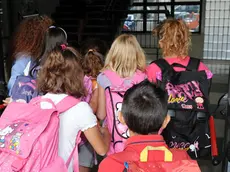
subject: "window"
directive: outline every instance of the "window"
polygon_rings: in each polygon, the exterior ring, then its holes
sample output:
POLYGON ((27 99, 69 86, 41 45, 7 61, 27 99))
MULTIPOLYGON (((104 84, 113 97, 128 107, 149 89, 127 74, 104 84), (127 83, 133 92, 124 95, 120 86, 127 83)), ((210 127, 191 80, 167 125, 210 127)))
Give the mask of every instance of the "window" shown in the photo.
POLYGON ((188 26, 191 32, 198 32, 200 27, 200 6, 198 5, 176 5, 174 9, 174 18, 183 20, 188 26))
POLYGON ((191 32, 200 32, 200 23, 201 25, 200 16, 201 12, 200 11, 201 4, 201 0, 147 0, 134 0, 133 5, 130 9, 130 14, 128 14, 126 19, 125 19, 123 27, 123 31, 128 31, 147 32, 152 31, 153 28, 157 26, 160 22, 164 20, 169 16, 171 16, 177 19, 182 19, 188 26, 191 32), (171 13, 173 10, 173 14, 171 13))

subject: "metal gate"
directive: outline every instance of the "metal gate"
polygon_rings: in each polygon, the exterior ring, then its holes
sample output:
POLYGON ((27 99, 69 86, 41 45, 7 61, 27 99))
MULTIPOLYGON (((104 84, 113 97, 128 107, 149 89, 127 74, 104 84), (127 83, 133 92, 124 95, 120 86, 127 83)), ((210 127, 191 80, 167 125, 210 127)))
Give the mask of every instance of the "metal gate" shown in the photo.
POLYGON ((206 0, 205 20, 204 33, 204 44, 203 57, 204 59, 223 60, 230 60, 230 0, 206 0))

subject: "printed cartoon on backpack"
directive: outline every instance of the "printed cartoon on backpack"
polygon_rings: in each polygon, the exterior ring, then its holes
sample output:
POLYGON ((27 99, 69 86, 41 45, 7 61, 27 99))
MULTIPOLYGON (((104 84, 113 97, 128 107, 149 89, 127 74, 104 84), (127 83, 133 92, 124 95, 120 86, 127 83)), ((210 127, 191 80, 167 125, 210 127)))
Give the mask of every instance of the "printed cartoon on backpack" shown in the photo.
POLYGON ((198 158, 202 156, 206 156, 210 151, 211 146, 208 122, 210 116, 208 107, 209 103, 208 97, 210 85, 210 81, 206 72, 207 71, 198 71, 198 67, 200 63, 200 60, 191 57, 189 63, 187 67, 176 63, 169 65, 164 59, 160 59, 153 62, 162 70, 161 74, 156 77, 158 85, 162 88, 166 90, 168 94, 168 113, 172 119, 168 126, 163 132, 163 134, 167 143, 170 148, 183 149, 188 151, 189 155, 193 158, 198 158), (179 72, 175 71, 173 67, 185 68, 187 70, 179 72))
POLYGON ((140 82, 141 81, 145 78, 145 75, 141 72, 140 71, 135 73, 133 77, 129 78, 121 78, 113 72, 109 70, 107 70, 102 73, 103 76, 107 78, 107 84, 111 86, 105 87, 106 106, 107 115, 106 120, 107 126, 108 124, 109 131, 111 131, 112 138, 110 148, 108 155, 111 154, 123 151, 126 140, 129 138, 129 134, 127 126, 122 124, 119 120, 118 115, 119 112, 121 111, 124 93, 135 84, 140 82), (113 80, 109 80, 108 78, 113 78, 113 80))

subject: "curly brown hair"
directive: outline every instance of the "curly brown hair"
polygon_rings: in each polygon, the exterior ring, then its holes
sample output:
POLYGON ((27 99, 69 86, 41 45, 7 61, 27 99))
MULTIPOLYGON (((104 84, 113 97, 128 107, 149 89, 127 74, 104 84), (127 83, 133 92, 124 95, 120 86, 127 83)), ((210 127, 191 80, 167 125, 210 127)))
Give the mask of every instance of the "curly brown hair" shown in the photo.
POLYGON ((159 43, 160 48, 163 50, 163 56, 165 57, 176 56, 183 59, 184 58, 187 56, 188 56, 188 52, 191 44, 191 34, 188 27, 184 21, 182 20, 178 20, 170 18, 171 19, 166 19, 163 23, 153 30, 153 34, 156 35, 156 33, 159 37, 160 38, 159 43))
POLYGON ((45 15, 43 16, 36 16, 30 17, 23 19, 16 29, 13 35, 11 42, 11 57, 13 58, 17 58, 18 53, 22 53, 30 56, 34 59, 39 59, 43 51, 45 34, 49 26, 53 25, 53 20, 49 17, 45 15))
POLYGON ((103 67, 104 65, 105 56, 108 50, 108 48, 105 41, 99 39, 93 38, 91 38, 87 40, 82 44, 80 51, 83 57, 82 65, 85 75, 90 76, 96 78, 103 67))
POLYGON ((78 55, 77 51, 73 48, 72 47, 68 47, 63 50, 62 51, 61 47, 56 47, 56 48, 51 51, 51 52, 47 54, 47 58, 38 74, 37 83, 38 90, 42 92, 43 93, 51 93, 58 94, 62 93, 70 95, 75 97, 78 98, 82 97, 86 95, 86 91, 83 83, 84 73, 79 63, 79 57, 75 56, 78 55))
POLYGON ((101 68, 102 69, 104 65, 104 56, 98 52, 94 49, 90 49, 88 53, 85 56, 82 61, 82 65, 85 75, 92 76, 90 77, 96 78, 100 72, 101 68))

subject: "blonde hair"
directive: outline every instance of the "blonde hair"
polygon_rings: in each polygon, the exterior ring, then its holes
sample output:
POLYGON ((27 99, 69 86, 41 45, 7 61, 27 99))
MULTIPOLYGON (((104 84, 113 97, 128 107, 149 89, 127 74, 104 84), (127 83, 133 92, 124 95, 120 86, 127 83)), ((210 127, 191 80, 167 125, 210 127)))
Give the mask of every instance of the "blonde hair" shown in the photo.
POLYGON ((145 55, 143 50, 139 44, 135 36, 130 34, 122 34, 115 39, 106 57, 104 70, 106 69, 110 69, 114 71, 121 77, 129 77, 133 75, 136 71, 138 69, 142 71, 146 70, 145 69, 146 63, 145 55))
POLYGON ((191 34, 188 27, 185 23, 185 22, 181 20, 172 19, 168 19, 164 21, 160 26, 153 30, 153 34, 158 34, 160 38, 159 43, 161 50, 162 48, 163 56, 165 57, 169 57, 173 55, 175 55, 182 59, 188 56, 188 52, 191 44, 191 34))

